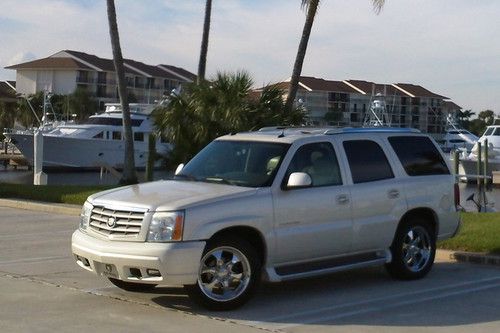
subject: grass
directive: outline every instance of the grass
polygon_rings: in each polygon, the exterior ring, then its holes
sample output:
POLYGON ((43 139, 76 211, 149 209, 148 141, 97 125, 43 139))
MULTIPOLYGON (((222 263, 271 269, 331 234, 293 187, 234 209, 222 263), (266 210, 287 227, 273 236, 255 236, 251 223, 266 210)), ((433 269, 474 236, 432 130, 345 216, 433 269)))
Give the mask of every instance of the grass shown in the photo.
MULTIPOLYGON (((459 234, 455 237, 445 241, 439 242, 438 247, 444 249, 475 252, 483 252, 493 254, 500 254, 500 213, 462 213, 462 227, 459 234)), ((0 183, 0 198, 16 198, 57 203, 74 204, 82 205, 88 196, 92 194, 116 186, 76 186, 56 185, 38 186, 30 185, 8 184, 0 183)))
POLYGON ((88 196, 94 193, 114 187, 115 186, 79 186, 57 185, 36 186, 34 185, 6 184, 2 183, 0 185, 0 198, 15 198, 57 203, 74 204, 82 205, 88 196))
POLYGON ((444 241, 438 243, 438 247, 444 249, 474 252, 483 252, 491 254, 500 254, 500 213, 462 213, 462 227, 458 235, 451 239, 444 241))

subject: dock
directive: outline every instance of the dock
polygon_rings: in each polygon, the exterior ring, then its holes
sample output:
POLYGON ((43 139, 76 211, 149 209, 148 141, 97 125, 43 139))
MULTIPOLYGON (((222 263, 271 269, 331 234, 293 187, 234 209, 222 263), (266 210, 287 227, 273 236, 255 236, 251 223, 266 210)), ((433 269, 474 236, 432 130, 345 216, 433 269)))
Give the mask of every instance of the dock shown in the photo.
POLYGON ((5 153, 1 152, 0 155, 0 164, 7 166, 9 165, 14 167, 15 168, 16 168, 20 166, 26 167, 24 166, 29 166, 27 159, 21 154, 9 153, 5 153))

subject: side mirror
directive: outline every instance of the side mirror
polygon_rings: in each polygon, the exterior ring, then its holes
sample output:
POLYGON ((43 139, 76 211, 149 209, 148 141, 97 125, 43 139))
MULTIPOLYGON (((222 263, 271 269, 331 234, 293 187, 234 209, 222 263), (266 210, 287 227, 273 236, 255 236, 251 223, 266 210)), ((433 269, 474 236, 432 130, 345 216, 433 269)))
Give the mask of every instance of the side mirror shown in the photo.
POLYGON ((175 171, 174 175, 178 175, 181 172, 185 165, 183 164, 185 163, 182 163, 178 165, 175 171))
POLYGON ((312 184, 312 180, 309 174, 302 172, 293 172, 289 177, 286 187, 286 189, 293 189, 310 187, 312 184))

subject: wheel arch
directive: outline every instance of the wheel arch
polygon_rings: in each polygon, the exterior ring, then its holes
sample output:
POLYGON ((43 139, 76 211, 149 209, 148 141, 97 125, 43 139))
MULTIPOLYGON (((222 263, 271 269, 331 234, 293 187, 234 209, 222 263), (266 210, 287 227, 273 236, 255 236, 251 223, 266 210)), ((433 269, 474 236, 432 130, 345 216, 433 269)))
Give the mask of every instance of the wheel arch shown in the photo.
POLYGON ((413 219, 417 218, 421 218, 428 222, 433 229, 434 235, 437 239, 439 231, 439 223, 437 215, 433 209, 426 207, 415 208, 410 210, 403 215, 400 220, 394 236, 393 240, 400 228, 406 223, 407 223, 413 219))
POLYGON ((255 228, 248 226, 231 226, 218 231, 210 237, 207 243, 215 239, 219 238, 223 238, 226 236, 235 236, 240 238, 248 242, 258 253, 261 264, 264 265, 266 260, 267 252, 267 248, 266 244, 265 239, 260 231, 255 228))

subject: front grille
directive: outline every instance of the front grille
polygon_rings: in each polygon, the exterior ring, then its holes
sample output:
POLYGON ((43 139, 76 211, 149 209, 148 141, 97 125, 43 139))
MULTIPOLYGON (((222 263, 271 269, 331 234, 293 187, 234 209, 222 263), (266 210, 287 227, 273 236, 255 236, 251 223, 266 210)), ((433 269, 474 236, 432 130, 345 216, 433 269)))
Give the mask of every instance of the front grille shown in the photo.
POLYGON ((137 236, 140 232, 144 216, 144 212, 120 210, 115 210, 97 206, 93 208, 90 218, 89 226, 94 231, 107 236, 132 237, 137 236))

